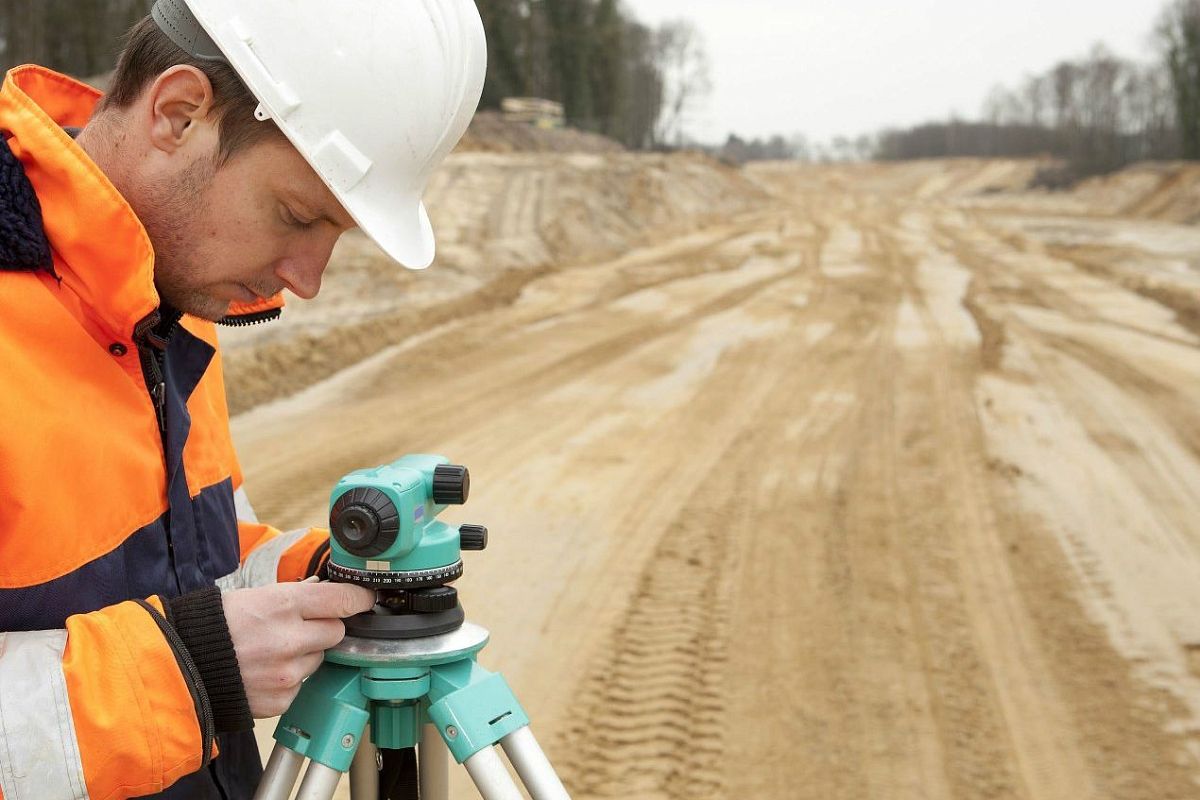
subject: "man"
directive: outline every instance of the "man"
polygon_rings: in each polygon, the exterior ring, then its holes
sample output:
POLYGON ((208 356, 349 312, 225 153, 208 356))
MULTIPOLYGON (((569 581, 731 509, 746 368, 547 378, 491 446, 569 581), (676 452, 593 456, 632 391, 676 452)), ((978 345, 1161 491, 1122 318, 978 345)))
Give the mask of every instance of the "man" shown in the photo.
POLYGON ((0 630, 0 791, 6 800, 127 797, 250 798, 261 772, 250 718, 279 715, 344 631, 340 618, 372 608, 373 594, 359 587, 311 582, 328 547, 325 530, 282 533, 253 518, 230 439, 215 323, 246 324, 279 316, 283 288, 305 299, 316 296, 333 246, 342 232, 358 225, 406 267, 423 268, 432 258, 432 234, 419 197, 430 172, 458 141, 479 99, 484 57, 482 26, 470 0, 408 2, 300 0, 162 0, 131 33, 107 97, 35 65, 10 71, 0 92, 0 630))

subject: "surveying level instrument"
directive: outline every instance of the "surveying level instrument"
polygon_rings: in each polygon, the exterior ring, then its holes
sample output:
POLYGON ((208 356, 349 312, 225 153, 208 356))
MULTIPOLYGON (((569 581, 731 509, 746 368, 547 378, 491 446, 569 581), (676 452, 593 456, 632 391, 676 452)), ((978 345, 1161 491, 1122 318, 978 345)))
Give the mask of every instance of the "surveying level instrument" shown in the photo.
POLYGON ((386 466, 352 473, 341 479, 331 494, 329 578, 377 590, 375 609, 346 620, 347 638, 325 654, 325 662, 305 683, 273 733, 276 742, 254 800, 288 800, 306 758, 310 761, 296 796, 298 800, 330 800, 342 774, 348 771, 353 800, 413 798, 447 800, 449 755, 464 765, 484 800, 519 800, 523 797, 494 746, 500 744, 533 800, 570 800, 567 792, 529 729, 528 718, 503 678, 480 667, 475 659, 490 637, 484 628, 467 622, 455 589, 448 584, 462 575, 461 551, 486 548, 487 528, 475 525, 449 526, 435 518, 448 506, 465 503, 469 493, 469 472, 437 455, 410 455, 386 466))

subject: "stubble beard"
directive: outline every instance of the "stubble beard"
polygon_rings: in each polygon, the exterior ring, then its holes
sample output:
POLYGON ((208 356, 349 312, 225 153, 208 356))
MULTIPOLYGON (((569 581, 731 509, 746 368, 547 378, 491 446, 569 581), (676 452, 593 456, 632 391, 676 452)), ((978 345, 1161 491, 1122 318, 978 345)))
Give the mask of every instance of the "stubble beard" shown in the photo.
POLYGON ((216 172, 215 158, 197 160, 186 168, 169 184, 153 187, 144 196, 139 215, 153 246, 155 255, 154 282, 161 300, 178 311, 207 320, 216 321, 227 315, 229 301, 214 297, 204 291, 205 266, 197 261, 195 256, 203 239, 199 232, 209 207, 208 189, 216 172))

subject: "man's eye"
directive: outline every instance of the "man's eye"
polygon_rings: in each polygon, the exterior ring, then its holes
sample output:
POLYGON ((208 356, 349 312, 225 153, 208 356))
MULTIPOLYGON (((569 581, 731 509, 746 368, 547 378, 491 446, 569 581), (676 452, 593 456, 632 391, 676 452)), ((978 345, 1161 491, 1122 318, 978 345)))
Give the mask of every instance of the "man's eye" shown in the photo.
POLYGON ((284 205, 283 210, 284 221, 291 226, 301 228, 307 228, 311 227, 314 221, 310 220, 303 220, 298 217, 288 208, 284 205))

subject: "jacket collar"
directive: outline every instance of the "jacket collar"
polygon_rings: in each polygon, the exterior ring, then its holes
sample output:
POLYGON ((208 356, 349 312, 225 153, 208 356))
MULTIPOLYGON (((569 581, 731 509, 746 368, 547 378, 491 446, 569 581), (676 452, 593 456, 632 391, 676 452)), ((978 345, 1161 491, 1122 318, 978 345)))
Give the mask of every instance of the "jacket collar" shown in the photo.
MULTIPOLYGON (((154 283, 154 252, 146 231, 125 199, 64 128, 85 126, 101 96, 97 90, 41 66, 23 66, 9 72, 0 90, 0 128, 7 133, 9 147, 20 163, 41 204, 43 228, 54 254, 54 266, 61 280, 115 336, 131 340, 135 327, 159 307, 160 301, 154 283)), ((266 301, 234 305, 225 321, 237 324, 240 319, 268 318, 284 304, 281 295, 266 301)))
POLYGON ((146 232, 129 205, 102 172, 62 128, 86 125, 100 96, 98 91, 38 65, 10 70, 0 90, 0 125, 10 136, 8 145, 20 162, 41 204, 43 229, 54 253, 54 264, 63 284, 78 296, 105 327, 118 337, 131 338, 134 327, 158 307, 159 299, 153 281, 153 250, 146 232))

